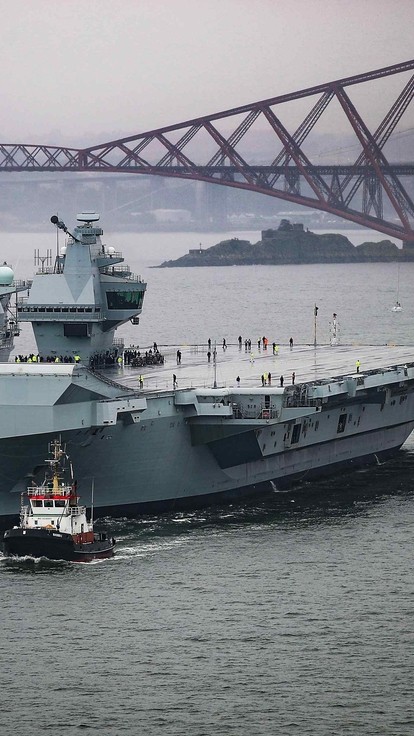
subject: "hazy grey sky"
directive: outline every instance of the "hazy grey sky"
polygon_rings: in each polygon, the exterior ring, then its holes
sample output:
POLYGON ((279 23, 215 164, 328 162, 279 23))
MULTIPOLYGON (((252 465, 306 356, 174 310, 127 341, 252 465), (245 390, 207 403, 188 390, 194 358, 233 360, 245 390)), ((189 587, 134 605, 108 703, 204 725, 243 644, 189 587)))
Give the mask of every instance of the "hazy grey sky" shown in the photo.
POLYGON ((77 140, 90 144, 143 131, 273 96, 286 92, 410 59, 413 54, 414 0, 0 0, 1 23, 0 68, 1 91, 0 142, 64 144, 75 145, 77 140))

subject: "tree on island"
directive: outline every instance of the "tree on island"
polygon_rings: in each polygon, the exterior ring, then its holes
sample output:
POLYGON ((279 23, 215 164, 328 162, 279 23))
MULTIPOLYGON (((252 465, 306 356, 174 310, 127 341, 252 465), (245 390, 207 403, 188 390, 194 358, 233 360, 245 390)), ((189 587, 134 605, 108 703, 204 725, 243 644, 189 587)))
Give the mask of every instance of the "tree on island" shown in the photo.
POLYGON ((293 226, 289 220, 285 219, 281 219, 278 229, 280 231, 291 231, 293 230, 293 226))

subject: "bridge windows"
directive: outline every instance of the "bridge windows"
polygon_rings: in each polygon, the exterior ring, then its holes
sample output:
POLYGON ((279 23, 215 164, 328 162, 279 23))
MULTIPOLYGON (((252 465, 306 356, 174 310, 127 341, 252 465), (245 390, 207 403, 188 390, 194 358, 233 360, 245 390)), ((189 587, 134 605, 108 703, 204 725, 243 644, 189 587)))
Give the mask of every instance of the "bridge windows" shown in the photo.
POLYGON ((45 307, 43 306, 22 306, 18 305, 18 311, 20 314, 27 313, 46 313, 44 312, 60 314, 62 313, 67 314, 68 312, 75 313, 81 313, 81 314, 94 312, 98 314, 101 310, 101 308, 96 306, 93 310, 91 306, 68 307, 52 306, 45 307))
POLYGON ((143 300, 144 292, 142 291, 132 291, 128 290, 126 291, 107 291, 106 293, 108 309, 119 310, 131 310, 141 308, 143 300))
POLYGON ((32 506, 38 508, 38 507, 53 508, 55 507, 64 508, 67 502, 63 499, 46 499, 42 500, 38 499, 34 499, 32 502, 32 506))

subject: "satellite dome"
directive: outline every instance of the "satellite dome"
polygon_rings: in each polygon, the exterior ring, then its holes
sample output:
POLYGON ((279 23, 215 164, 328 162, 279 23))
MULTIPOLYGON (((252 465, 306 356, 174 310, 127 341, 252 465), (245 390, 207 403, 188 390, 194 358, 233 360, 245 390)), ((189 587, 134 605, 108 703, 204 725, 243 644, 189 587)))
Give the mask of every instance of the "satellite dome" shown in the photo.
POLYGON ((66 251, 67 249, 65 245, 61 247, 60 251, 60 255, 65 255, 66 253, 66 251))
POLYGON ((0 267, 0 286, 9 286, 13 283, 14 277, 14 273, 12 269, 5 263, 0 267))
POLYGON ((109 246, 106 250, 109 255, 113 255, 115 252, 115 248, 111 246, 109 246))

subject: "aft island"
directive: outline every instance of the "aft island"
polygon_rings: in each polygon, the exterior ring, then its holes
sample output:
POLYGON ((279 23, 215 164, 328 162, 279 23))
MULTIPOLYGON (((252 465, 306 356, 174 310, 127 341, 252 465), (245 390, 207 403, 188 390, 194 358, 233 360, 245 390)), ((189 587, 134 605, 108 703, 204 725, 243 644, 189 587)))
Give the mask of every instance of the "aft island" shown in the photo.
POLYGON ((338 234, 316 234, 304 228, 303 223, 293 224, 284 218, 277 229, 262 230, 262 239, 255 243, 235 238, 223 241, 207 249, 200 248, 192 249, 185 255, 177 259, 163 262, 159 268, 213 266, 304 264, 313 263, 391 262, 396 261, 414 261, 414 247, 405 244, 403 248, 399 248, 389 240, 378 242, 366 242, 355 247, 346 236, 338 234))

